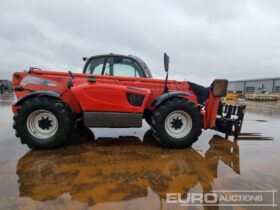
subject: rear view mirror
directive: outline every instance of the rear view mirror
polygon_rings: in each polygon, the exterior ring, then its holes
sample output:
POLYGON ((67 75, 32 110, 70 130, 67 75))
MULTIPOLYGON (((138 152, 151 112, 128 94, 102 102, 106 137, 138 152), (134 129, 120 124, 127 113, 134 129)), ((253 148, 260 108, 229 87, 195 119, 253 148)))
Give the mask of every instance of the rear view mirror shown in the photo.
POLYGON ((164 67, 166 72, 168 72, 169 66, 169 57, 165 52, 164 55, 164 67))
POLYGON ((226 96, 227 92, 228 80, 222 79, 215 79, 211 86, 212 86, 213 96, 216 97, 222 97, 226 96))

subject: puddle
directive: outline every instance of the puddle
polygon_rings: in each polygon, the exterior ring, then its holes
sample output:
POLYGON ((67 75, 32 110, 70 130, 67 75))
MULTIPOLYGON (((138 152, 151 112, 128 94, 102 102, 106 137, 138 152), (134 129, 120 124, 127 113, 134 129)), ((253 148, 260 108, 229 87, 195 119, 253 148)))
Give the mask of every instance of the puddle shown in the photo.
POLYGON ((165 150, 158 147, 156 143, 152 141, 148 134, 145 138, 143 143, 129 139, 124 139, 119 143, 117 139, 108 140, 104 146, 100 139, 97 142, 80 145, 79 147, 71 147, 61 150, 54 154, 53 151, 32 151, 27 153, 18 160, 16 173, 18 177, 19 189, 20 197, 28 197, 35 201, 43 201, 54 200, 59 198, 66 193, 71 195, 71 200, 85 203, 89 206, 93 206, 104 203, 128 201, 147 197, 149 189, 159 199, 165 199, 166 193, 171 192, 186 193, 190 189, 197 185, 201 185, 205 193, 213 190, 212 183, 217 177, 219 160, 232 170, 232 173, 240 174, 239 149, 238 144, 227 140, 223 140, 218 136, 214 136, 209 142, 210 147, 203 156, 193 148, 178 150, 165 150))
MULTIPOLYGON (((227 139, 220 133, 213 131, 205 131, 193 147, 185 149, 164 149, 160 147, 152 136, 147 125, 140 129, 93 129, 76 138, 79 143, 55 150, 28 150, 26 146, 20 144, 12 129, 12 113, 10 107, 0 103, 0 115, 3 119, 0 123, 0 177, 0 209, 134 209, 186 209, 178 204, 166 204, 166 193, 176 193, 201 192, 205 194, 214 190, 280 190, 279 167, 280 163, 279 156, 280 140, 279 127, 280 119, 269 120, 270 116, 256 113, 246 113, 242 134, 237 140, 227 139), (262 118, 266 120, 262 123, 256 122, 262 118)), ((187 209, 255 209, 254 207, 205 207, 188 207, 187 209)), ((268 207, 258 207, 258 209, 268 209, 268 207)))

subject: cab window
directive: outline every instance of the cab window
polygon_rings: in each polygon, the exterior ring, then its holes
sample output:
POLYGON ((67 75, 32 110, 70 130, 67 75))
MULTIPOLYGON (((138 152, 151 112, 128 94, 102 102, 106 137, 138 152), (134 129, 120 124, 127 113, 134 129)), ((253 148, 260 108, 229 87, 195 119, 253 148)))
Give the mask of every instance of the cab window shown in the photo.
POLYGON ((85 73, 87 74, 104 75, 119 76, 136 77, 145 77, 145 75, 139 64, 132 59, 124 57, 112 56, 108 56, 110 57, 102 57, 92 58, 88 63, 86 67, 85 73))
POLYGON ((97 58, 91 59, 86 68, 86 72, 84 73, 88 74, 92 74, 101 75, 102 73, 105 60, 104 56, 103 58, 97 58))
POLYGON ((107 74, 114 76, 118 76, 137 77, 145 77, 145 76, 142 70, 138 64, 133 60, 128 58, 120 57, 108 57, 107 61, 106 62, 105 69, 104 73, 107 74), (109 68, 109 72, 108 70, 109 68))

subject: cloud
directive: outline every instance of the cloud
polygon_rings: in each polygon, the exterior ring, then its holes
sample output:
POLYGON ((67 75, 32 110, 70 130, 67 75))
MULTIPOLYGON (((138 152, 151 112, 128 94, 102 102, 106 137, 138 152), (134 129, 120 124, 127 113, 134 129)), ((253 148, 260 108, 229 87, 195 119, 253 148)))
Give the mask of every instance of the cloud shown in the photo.
POLYGON ((206 85, 215 77, 233 79, 279 76, 280 61, 279 57, 280 39, 280 2, 275 0, 266 1, 256 0, 214 0, 210 1, 194 0, 176 0, 172 1, 156 0, 151 1, 145 0, 140 1, 118 0, 102 0, 58 1, 52 0, 46 1, 26 0, 22 1, 8 0, 1 0, 0 5, 0 78, 11 78, 12 72, 27 69, 32 66, 48 69, 81 71, 83 64, 81 57, 112 52, 123 54, 134 54, 144 59, 155 76, 164 78, 162 55, 165 50, 171 56, 170 78, 191 80, 206 85))

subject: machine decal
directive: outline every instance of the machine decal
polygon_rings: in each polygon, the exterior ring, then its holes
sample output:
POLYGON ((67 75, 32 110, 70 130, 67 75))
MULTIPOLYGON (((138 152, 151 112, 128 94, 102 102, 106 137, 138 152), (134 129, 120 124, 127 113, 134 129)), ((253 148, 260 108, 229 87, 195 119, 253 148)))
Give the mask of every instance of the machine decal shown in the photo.
POLYGON ((23 86, 27 85, 28 84, 36 84, 44 86, 57 86, 57 84, 49 80, 39 78, 39 77, 30 76, 26 76, 21 82, 20 84, 23 86))

